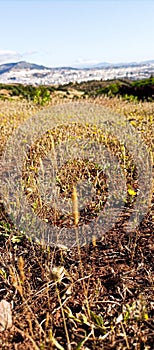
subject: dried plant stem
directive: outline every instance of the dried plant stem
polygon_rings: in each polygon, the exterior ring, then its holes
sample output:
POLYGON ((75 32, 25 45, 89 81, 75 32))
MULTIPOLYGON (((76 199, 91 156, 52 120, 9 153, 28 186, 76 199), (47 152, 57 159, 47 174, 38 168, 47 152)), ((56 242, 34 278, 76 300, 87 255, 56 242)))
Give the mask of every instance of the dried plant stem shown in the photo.
POLYGON ((81 253, 79 240, 78 227, 75 228, 76 232, 76 239, 78 251, 79 261, 79 263, 82 279, 81 278, 83 286, 86 302, 87 308, 88 313, 88 316, 91 317, 90 314, 89 301, 88 303, 87 290, 85 284, 84 268, 82 262, 81 253))
POLYGON ((87 295, 87 291, 85 286, 84 275, 84 270, 81 257, 81 252, 80 248, 79 235, 78 227, 77 227, 79 220, 78 202, 78 200, 77 191, 75 186, 74 185, 72 195, 73 213, 74 222, 75 226, 76 236, 76 241, 78 249, 78 253, 80 265, 80 269, 81 273, 83 286, 86 298, 86 302, 87 306, 88 315, 90 318, 90 312, 88 300, 87 295))
POLYGON ((72 197, 73 213, 73 217, 75 226, 77 226, 79 221, 79 217, 78 204, 78 200, 76 187, 74 186, 73 188, 72 197))
POLYGON ((71 346, 69 336, 66 322, 64 312, 63 307, 60 296, 59 291, 56 283, 56 290, 58 298, 58 299, 60 306, 62 314, 64 325, 65 332, 67 341, 67 350, 71 350, 71 346))

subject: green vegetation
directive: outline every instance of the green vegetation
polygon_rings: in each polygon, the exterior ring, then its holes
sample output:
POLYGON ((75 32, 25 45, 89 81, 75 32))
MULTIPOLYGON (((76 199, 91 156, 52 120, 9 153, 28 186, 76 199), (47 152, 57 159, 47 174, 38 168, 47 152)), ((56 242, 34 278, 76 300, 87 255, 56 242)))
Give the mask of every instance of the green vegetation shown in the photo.
POLYGON ((34 97, 34 102, 39 105, 44 105, 50 101, 50 93, 48 89, 43 86, 41 87, 36 89, 34 97))
POLYGON ((126 81, 128 82, 123 81, 110 84, 109 84, 102 88, 95 91, 93 94, 96 96, 103 94, 110 96, 116 96, 114 95, 122 96, 124 99, 137 101, 140 100, 145 101, 143 100, 152 101, 154 97, 154 77, 153 79, 152 77, 147 79, 135 81, 136 82, 126 81))
POLYGON ((29 100, 27 101, 32 101, 37 104, 39 105, 43 105, 50 101, 50 91, 54 90, 43 86, 36 87, 31 85, 26 85, 26 86, 21 84, 11 85, 0 84, 0 98, 5 99, 9 98, 8 97, 8 94, 4 93, 2 95, 1 91, 2 89, 8 92, 9 93, 9 97, 12 97, 17 96, 29 100))
POLYGON ((114 83, 109 85, 108 85, 102 88, 97 90, 96 93, 96 95, 105 94, 107 94, 109 96, 117 95, 119 93, 120 85, 119 83, 114 83))
POLYGON ((150 76, 150 78, 134 81, 133 81, 126 79, 118 79, 103 81, 97 81, 83 82, 79 84, 77 83, 74 84, 74 88, 80 91, 80 90, 84 91, 85 95, 86 96, 91 97, 95 97, 103 95, 106 95, 110 97, 117 96, 122 96, 122 98, 128 100, 133 101, 152 101, 154 97, 154 78, 150 76))
POLYGON ((132 86, 148 86, 146 85, 150 86, 148 85, 154 85, 154 78, 152 75, 151 77, 146 79, 138 80, 132 83, 132 86))
POLYGON ((149 78, 135 81, 133 81, 126 79, 118 79, 103 81, 95 81, 76 83, 71 83, 63 85, 55 86, 40 86, 38 87, 30 85, 13 84, 11 85, 0 84, 0 99, 7 99, 11 97, 17 96, 34 102, 39 105, 44 105, 50 101, 50 96, 54 91, 61 92, 66 92, 66 99, 69 95, 69 90, 72 89, 83 92, 83 98, 88 97, 95 97, 103 95, 106 95, 110 97, 116 96, 120 96, 124 99, 132 101, 152 101, 154 98, 154 76, 149 78))

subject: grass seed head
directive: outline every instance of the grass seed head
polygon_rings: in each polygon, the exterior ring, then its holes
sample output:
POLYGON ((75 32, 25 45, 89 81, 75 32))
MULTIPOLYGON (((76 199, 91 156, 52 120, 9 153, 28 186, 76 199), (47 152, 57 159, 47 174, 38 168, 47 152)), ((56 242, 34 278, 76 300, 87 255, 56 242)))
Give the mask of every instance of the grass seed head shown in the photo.
POLYGON ((79 215, 78 206, 78 202, 77 191, 75 186, 73 186, 72 196, 73 212, 73 217, 75 226, 77 226, 79 221, 79 215))

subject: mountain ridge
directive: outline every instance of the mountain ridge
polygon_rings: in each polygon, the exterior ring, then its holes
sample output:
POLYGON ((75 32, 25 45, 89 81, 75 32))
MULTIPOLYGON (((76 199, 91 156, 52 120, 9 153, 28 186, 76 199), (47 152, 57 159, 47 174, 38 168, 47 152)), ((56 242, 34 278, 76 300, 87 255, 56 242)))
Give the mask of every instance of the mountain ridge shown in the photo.
POLYGON ((119 67, 137 66, 145 64, 154 64, 154 60, 145 60, 147 61, 133 62, 122 62, 116 63, 102 62, 95 64, 88 65, 84 64, 80 66, 69 66, 49 67, 42 65, 25 61, 21 61, 8 63, 0 64, 0 74, 2 74, 11 70, 24 69, 28 69, 47 70, 51 70, 70 69, 76 70, 85 69, 96 69, 116 67, 121 68, 119 67))
POLYGON ((2 64, 0 64, 0 74, 2 74, 9 71, 13 69, 13 70, 22 69, 29 69, 34 70, 32 69, 43 70, 48 70, 50 71, 54 69, 58 70, 61 69, 73 69, 77 70, 78 68, 68 66, 54 67, 46 67, 46 66, 33 63, 32 63, 25 61, 17 61, 19 62, 14 62, 2 64))

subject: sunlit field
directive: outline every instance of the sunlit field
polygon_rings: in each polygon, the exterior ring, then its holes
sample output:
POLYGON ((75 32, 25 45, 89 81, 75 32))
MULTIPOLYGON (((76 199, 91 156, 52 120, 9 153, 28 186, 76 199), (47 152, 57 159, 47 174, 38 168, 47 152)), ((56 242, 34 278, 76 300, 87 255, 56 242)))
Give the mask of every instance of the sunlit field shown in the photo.
MULTIPOLYGON (((10 214, 6 203, 8 199, 2 192, 0 206, 0 300, 4 299, 11 303, 12 317, 12 326, 8 326, 6 320, 0 325, 0 348, 5 350, 52 349, 68 350, 109 349, 122 349, 148 350, 153 348, 154 327, 153 320, 154 313, 153 272, 153 260, 154 246, 153 242, 154 220, 154 186, 149 183, 149 178, 142 174, 140 186, 136 164, 128 148, 106 129, 96 123, 90 123, 87 115, 87 120, 71 121, 68 126, 60 122, 33 143, 28 149, 22 167, 22 188, 29 208, 39 220, 56 229, 60 238, 48 244, 35 231, 29 234, 16 225, 10 214), (88 156, 88 150, 83 160, 80 152, 76 152, 76 145, 82 141, 85 149, 89 150, 89 142, 99 146, 102 156, 111 155, 110 163, 115 156, 120 166, 126 194, 123 198, 122 210, 119 215, 119 202, 122 195, 119 178, 120 170, 117 170, 117 176, 111 177, 112 172, 106 175, 97 158, 88 156), (113 219, 113 225, 106 230, 98 225, 99 215, 114 193, 116 193, 116 203, 112 211, 107 211, 113 219), (136 227, 128 232, 126 228, 127 222, 134 210, 137 197, 146 204, 145 214, 136 227), (48 155, 56 173, 56 201, 51 201, 52 177, 51 167, 47 161, 48 155), (61 160, 59 156, 65 142, 68 148, 63 154, 71 153, 72 159, 61 160), (95 230, 90 234, 87 228, 90 222, 96 222, 95 230), (149 194, 148 198, 144 199, 144 188, 149 194), (75 152, 69 150, 70 143, 75 152), (84 231, 80 228, 84 226, 84 231)), ((81 92, 72 90, 69 94, 58 91, 51 93, 51 101, 43 106, 25 100, 15 99, 0 100, 0 122, 1 126, 0 147, 1 160, 4 157, 8 139, 19 126, 34 115, 45 115, 45 110, 57 106, 67 109, 71 102, 75 100, 77 105, 89 103, 93 106, 103 107, 118 115, 123 116, 143 141, 149 155, 153 172, 154 148, 154 102, 127 101, 119 97, 102 96, 85 98, 81 92)), ((146 163, 140 149, 138 153, 141 163, 146 163)), ((3 167, 1 174, 2 179, 8 171, 3 167)), ((14 155, 18 167, 18 152, 14 155)), ((143 164, 143 169, 146 175, 146 164, 143 164)), ((104 225, 112 220, 108 217, 104 225)), ((14 211, 20 210, 16 206, 14 211)))

